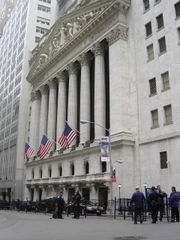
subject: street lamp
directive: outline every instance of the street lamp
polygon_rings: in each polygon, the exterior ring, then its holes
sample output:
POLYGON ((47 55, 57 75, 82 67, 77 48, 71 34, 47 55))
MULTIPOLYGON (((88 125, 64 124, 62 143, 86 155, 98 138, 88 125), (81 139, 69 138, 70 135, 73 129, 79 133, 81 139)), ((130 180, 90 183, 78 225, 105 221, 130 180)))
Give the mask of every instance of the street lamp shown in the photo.
POLYGON ((119 201, 120 199, 120 192, 122 185, 123 184, 118 184, 119 194, 119 201))
MULTIPOLYGON (((113 175, 113 169, 112 165, 111 152, 111 142, 110 133, 110 129, 108 129, 101 125, 95 122, 90 121, 86 120, 80 120, 80 123, 83 124, 93 124, 102 128, 106 131, 108 132, 109 136, 109 156, 110 168, 110 172, 112 178, 113 175)), ((113 189, 112 180, 111 182, 111 203, 112 205, 113 195, 113 189)))

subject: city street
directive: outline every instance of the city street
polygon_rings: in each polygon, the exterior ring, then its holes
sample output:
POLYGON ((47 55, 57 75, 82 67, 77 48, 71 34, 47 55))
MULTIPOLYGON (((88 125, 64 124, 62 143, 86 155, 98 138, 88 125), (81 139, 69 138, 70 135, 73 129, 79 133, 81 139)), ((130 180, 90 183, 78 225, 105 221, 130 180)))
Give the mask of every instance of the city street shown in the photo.
POLYGON ((82 217, 79 219, 73 219, 71 215, 70 217, 65 216, 64 219, 50 219, 51 215, 47 214, 47 215, 42 214, 28 213, 12 211, 0 211, 0 240, 93 240, 91 239, 99 240, 139 240, 143 239, 152 240, 179 240, 180 230, 179 223, 168 223, 165 221, 161 223, 155 224, 151 224, 150 220, 149 220, 141 225, 140 224, 134 225, 131 220, 124 221, 123 219, 119 220, 120 219, 114 220, 108 217, 89 216, 86 218, 82 217))

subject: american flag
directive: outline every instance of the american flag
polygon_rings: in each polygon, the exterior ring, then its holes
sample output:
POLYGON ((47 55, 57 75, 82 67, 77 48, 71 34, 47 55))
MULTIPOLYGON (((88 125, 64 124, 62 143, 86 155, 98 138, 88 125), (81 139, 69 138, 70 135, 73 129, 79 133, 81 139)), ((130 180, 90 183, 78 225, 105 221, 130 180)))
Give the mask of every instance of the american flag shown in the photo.
POLYGON ((67 123, 64 130, 64 131, 61 136, 58 142, 59 144, 65 148, 68 148, 69 146, 77 136, 77 133, 73 130, 71 128, 67 123))
POLYGON ((24 158, 28 161, 31 157, 34 151, 29 145, 30 144, 25 143, 25 149, 24 158))
POLYGON ((40 159, 42 159, 47 155, 53 144, 52 143, 44 134, 41 141, 41 144, 38 150, 37 155, 40 159))

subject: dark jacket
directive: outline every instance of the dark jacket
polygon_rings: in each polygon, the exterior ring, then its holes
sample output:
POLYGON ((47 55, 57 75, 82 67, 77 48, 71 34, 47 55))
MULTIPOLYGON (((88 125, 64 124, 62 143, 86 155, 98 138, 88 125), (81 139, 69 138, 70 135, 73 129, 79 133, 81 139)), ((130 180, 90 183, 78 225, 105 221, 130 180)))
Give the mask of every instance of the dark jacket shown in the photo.
POLYGON ((73 201, 72 201, 74 206, 75 206, 78 205, 76 206, 80 205, 81 195, 78 193, 76 193, 73 199, 73 201))
POLYGON ((180 206, 180 194, 176 192, 175 192, 172 194, 171 195, 169 199, 169 203, 171 208, 175 208, 180 206))
POLYGON ((153 207, 157 207, 158 205, 158 200, 159 194, 155 191, 153 191, 149 194, 148 199, 148 203, 150 208, 153 207))
POLYGON ((135 208, 143 208, 145 197, 143 193, 138 191, 136 192, 134 192, 131 199, 131 205, 134 201, 135 208))

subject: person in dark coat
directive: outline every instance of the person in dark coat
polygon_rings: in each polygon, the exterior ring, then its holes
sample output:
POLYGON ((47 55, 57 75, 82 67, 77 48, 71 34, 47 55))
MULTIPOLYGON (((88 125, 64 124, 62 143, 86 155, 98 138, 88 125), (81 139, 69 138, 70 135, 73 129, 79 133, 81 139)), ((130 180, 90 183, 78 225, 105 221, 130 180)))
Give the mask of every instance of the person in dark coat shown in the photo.
POLYGON ((61 218, 63 218, 62 215, 64 208, 65 202, 63 197, 63 193, 61 191, 59 198, 58 196, 57 207, 57 218, 63 219, 61 218))
POLYGON ((141 225, 143 221, 142 216, 142 214, 145 198, 144 194, 141 191, 140 193, 139 186, 136 186, 135 190, 136 190, 133 194, 131 200, 131 204, 134 203, 134 224, 137 224, 137 220, 139 215, 141 225))
POLYGON ((159 220, 162 221, 164 213, 164 199, 167 198, 167 193, 166 193, 163 191, 162 190, 160 185, 157 186, 158 195, 159 193, 158 200, 158 211, 160 214, 159 220))
POLYGON ((74 197, 72 201, 74 209, 74 218, 79 219, 80 215, 80 206, 81 196, 79 192, 80 191, 77 191, 74 196, 74 197))
POLYGON ((155 187, 154 185, 151 189, 153 191, 149 194, 148 199, 149 209, 151 213, 152 223, 153 224, 155 224, 157 222, 158 210, 158 199, 159 195, 156 188, 155 187))
POLYGON ((178 209, 180 205, 180 193, 177 192, 175 187, 173 185, 172 190, 172 191, 170 195, 169 202, 171 209, 171 222, 175 222, 176 219, 176 222, 179 222, 179 209, 178 209))

